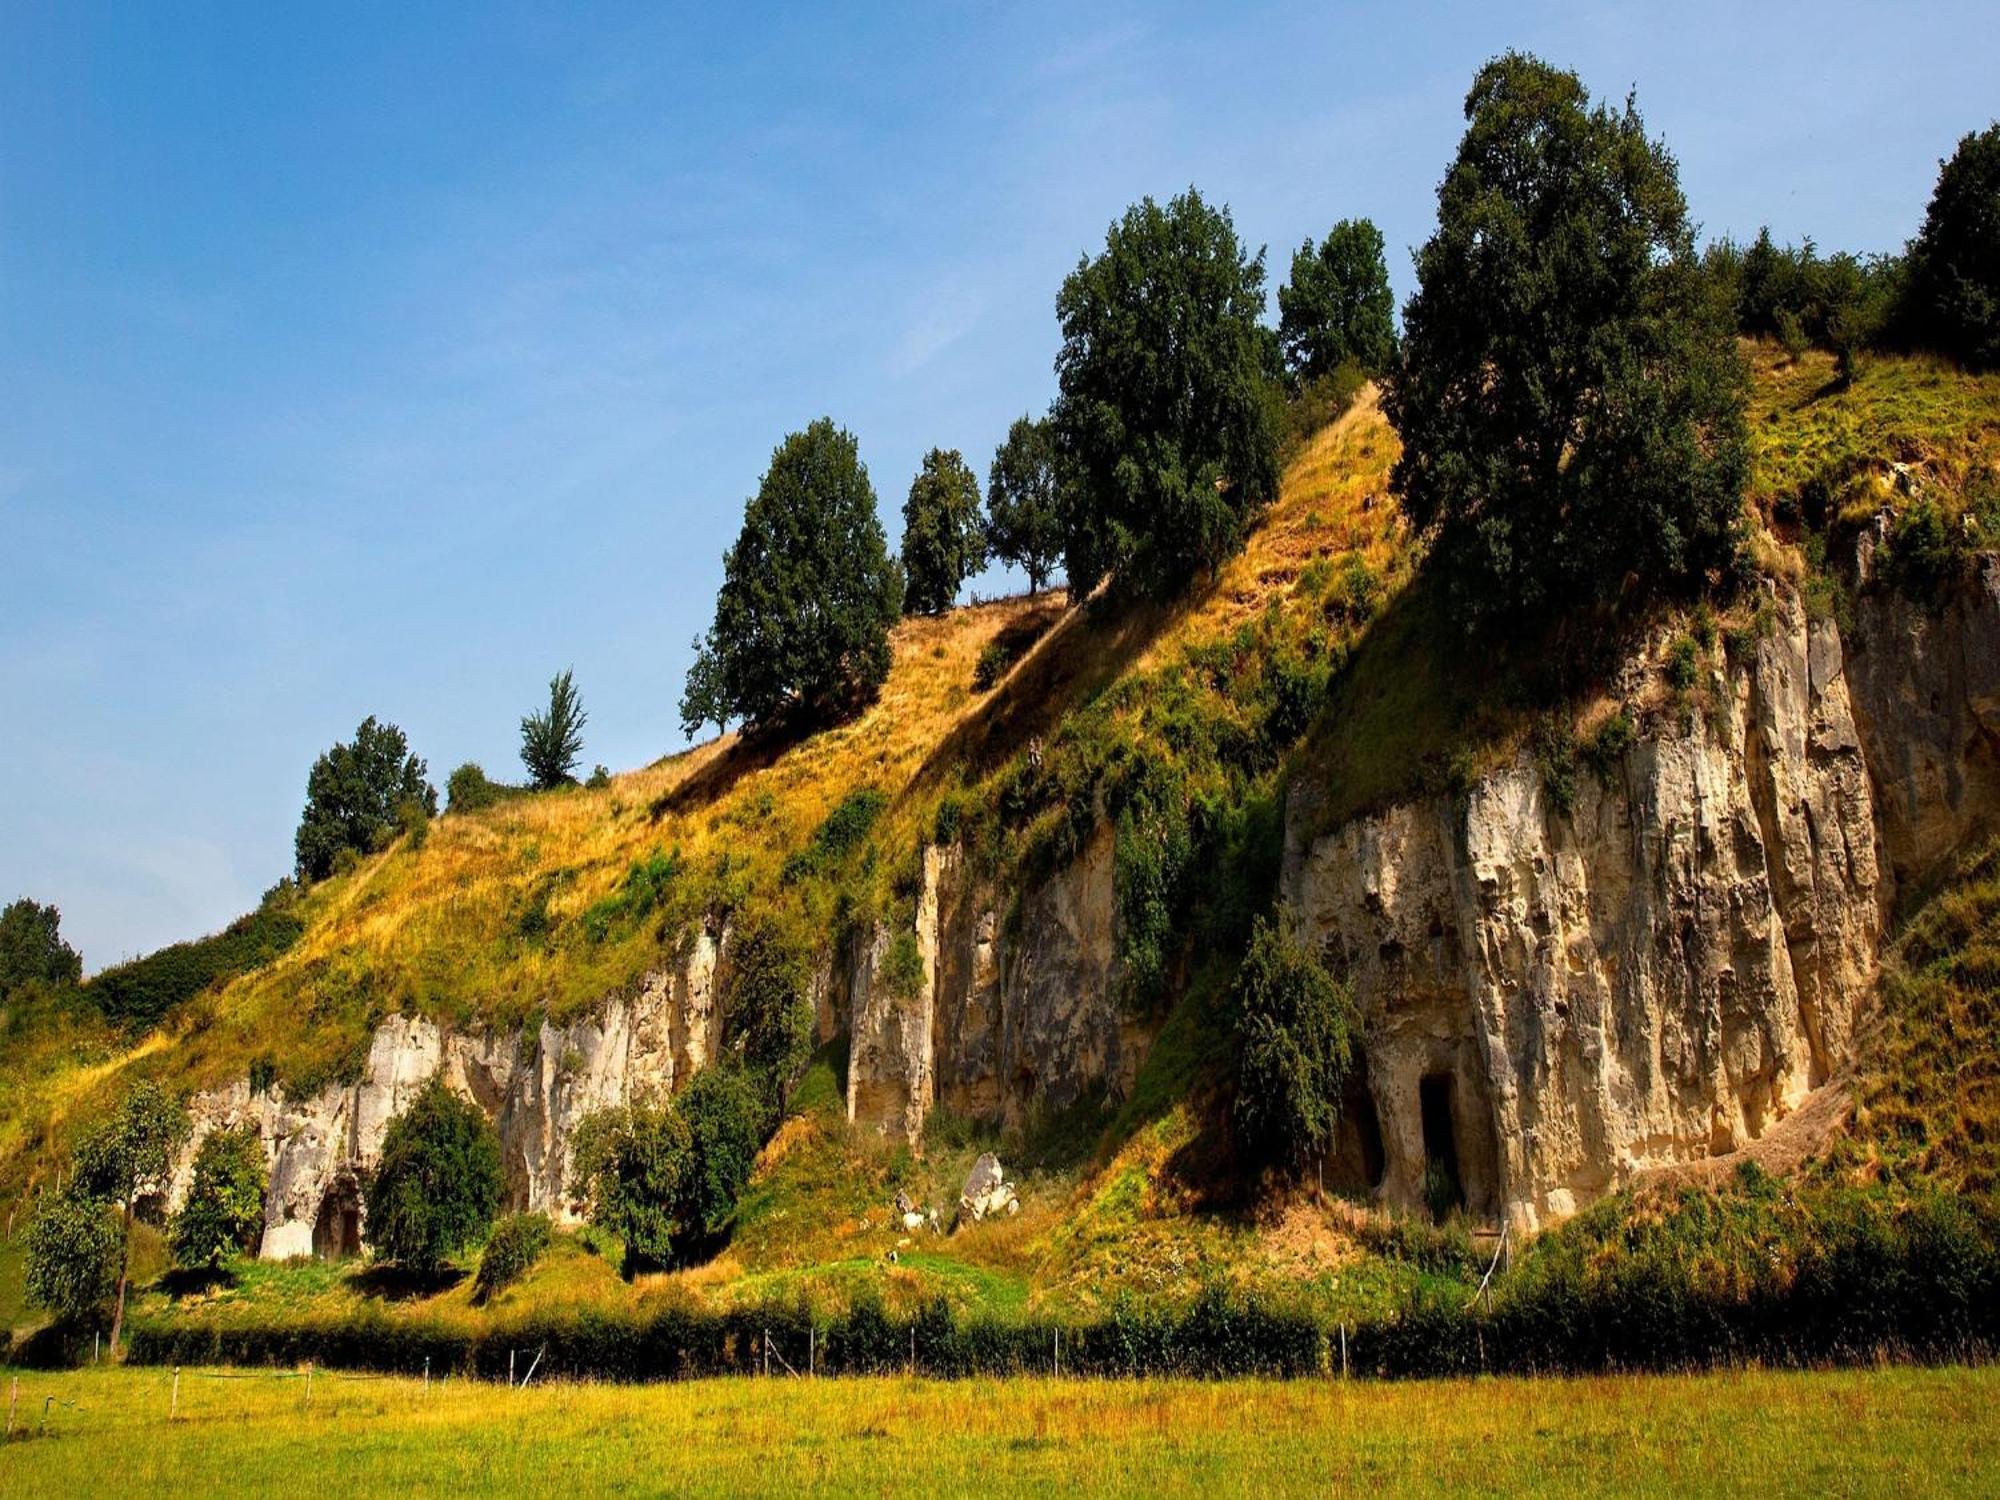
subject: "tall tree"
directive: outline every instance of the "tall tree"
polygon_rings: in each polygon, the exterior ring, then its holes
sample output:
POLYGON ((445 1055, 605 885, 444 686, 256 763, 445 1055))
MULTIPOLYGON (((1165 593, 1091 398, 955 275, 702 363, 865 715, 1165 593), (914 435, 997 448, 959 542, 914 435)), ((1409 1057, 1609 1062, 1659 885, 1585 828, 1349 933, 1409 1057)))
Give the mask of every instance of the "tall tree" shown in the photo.
POLYGON ((1912 334, 1921 341, 1976 368, 2000 366, 2000 122, 1981 132, 1967 134, 1941 168, 1924 224, 1909 251, 1908 311, 1912 334))
POLYGON ((990 468, 987 497, 989 546, 994 556, 1022 568, 1028 575, 1031 593, 1040 593, 1063 552, 1063 528, 1057 450, 1050 422, 1023 416, 1014 421, 1004 442, 998 447, 990 468))
POLYGON ((536 788, 547 789, 573 782, 573 772, 582 752, 582 727, 588 719, 568 668, 550 681, 548 708, 521 719, 522 759, 536 788))
POLYGON ((330 874, 343 849, 367 853, 398 829, 404 804, 413 804, 432 817, 437 811, 436 791, 428 782, 426 762, 411 753, 401 728, 369 717, 359 725, 352 743, 338 743, 315 760, 308 777, 307 800, 295 838, 296 867, 303 880, 321 879, 330 874))
POLYGON ((1270 1165, 1302 1165, 1333 1145, 1359 1022, 1351 995, 1297 937, 1283 913, 1275 924, 1258 917, 1235 987, 1239 1043, 1237 1121, 1252 1154, 1270 1165))
POLYGON ((1419 288, 1405 312, 1403 357, 1385 392, 1385 409, 1404 443, 1391 480, 1414 527, 1433 536, 1433 558, 1465 623, 1615 599, 1622 591, 1694 580, 1732 555, 1748 458, 1743 410, 1746 377, 1728 316, 1699 267, 1673 157, 1647 135, 1635 104, 1593 108, 1577 76, 1512 52, 1481 68, 1466 101, 1467 129, 1439 195, 1439 227, 1418 255, 1419 288))
POLYGON ((681 709, 684 728, 691 734, 709 720, 723 727, 732 718, 759 726, 794 712, 817 718, 846 712, 878 691, 892 664, 888 633, 900 614, 902 583, 878 519, 876 498, 853 437, 824 417, 780 443, 756 495, 748 502, 740 537, 726 554, 714 622, 696 651, 681 709))
POLYGON ((118 1349, 129 1282, 131 1229, 138 1199, 163 1191, 177 1152, 189 1133, 190 1123, 185 1108, 151 1079, 134 1084, 114 1113, 94 1126, 78 1143, 75 1154, 75 1191, 115 1205, 119 1211, 119 1239, 115 1310, 110 1337, 111 1353, 118 1349))
POLYGON ((1108 574, 1116 572, 1121 589, 1155 593, 1172 591, 1199 569, 1216 567, 1240 546, 1246 520, 1273 497, 1277 482, 1276 438, 1265 380, 1270 333, 1258 324, 1264 308, 1264 255, 1246 256, 1226 208, 1213 208, 1192 188, 1163 207, 1147 197, 1110 227, 1102 255, 1082 261, 1062 286, 1056 305, 1065 341, 1056 361, 1060 392, 1051 417, 1074 483, 1065 486, 1065 559, 1072 595, 1081 600, 1108 574))
POLYGON ((23 896, 0 910, 0 1002, 33 983, 53 988, 76 984, 81 976, 81 957, 60 935, 60 912, 54 904, 43 905, 23 896))
POLYGON ((1320 378, 1351 362, 1373 377, 1387 370, 1395 355, 1394 304, 1385 262, 1383 236, 1370 219, 1339 220, 1319 245, 1307 240, 1293 257, 1289 283, 1279 288, 1280 338, 1288 370, 1300 382, 1320 378))
POLYGON ((963 582, 986 562, 986 540, 977 481, 957 450, 933 449, 925 456, 905 502, 901 560, 906 579, 904 605, 907 613, 941 614, 953 606, 963 582))

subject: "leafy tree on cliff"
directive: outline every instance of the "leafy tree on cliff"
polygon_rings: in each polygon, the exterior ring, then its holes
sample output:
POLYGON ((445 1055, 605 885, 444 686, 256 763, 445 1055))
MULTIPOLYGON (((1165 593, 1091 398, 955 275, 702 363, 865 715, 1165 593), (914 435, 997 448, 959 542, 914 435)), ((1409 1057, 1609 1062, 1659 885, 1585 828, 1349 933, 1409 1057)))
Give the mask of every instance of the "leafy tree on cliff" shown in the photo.
POLYGON ((176 1264, 188 1269, 217 1268, 231 1255, 254 1253, 264 1224, 264 1197, 269 1179, 262 1146, 254 1126, 216 1130, 204 1138, 196 1153, 188 1195, 171 1226, 170 1245, 176 1264))
POLYGON ((582 750, 582 727, 588 718, 568 668, 550 681, 548 709, 522 717, 521 724, 521 758, 536 789, 547 789, 572 783, 574 770, 582 750))
POLYGON ((1910 248, 1907 310, 1911 334, 1921 342, 1979 369, 2000 366, 2000 125, 1963 137, 1950 160, 1942 164, 1923 228, 1910 248))
POLYGON ((358 726, 353 742, 336 744, 316 760, 309 774, 306 805, 294 840, 298 873, 308 881, 331 875, 342 851, 369 852, 391 837, 403 822, 406 807, 434 817, 438 808, 435 789, 428 783, 426 762, 411 753, 401 728, 369 717, 358 726))
POLYGON ((986 563, 986 539, 977 480, 956 450, 932 449, 925 457, 905 502, 901 560, 905 578, 904 610, 909 613, 939 615, 953 607, 963 581, 986 563))
POLYGON ((1235 985, 1239 1049, 1236 1118, 1247 1149, 1261 1162, 1297 1166, 1323 1154, 1333 1144, 1359 1024, 1351 995, 1290 930, 1282 915, 1277 923, 1258 918, 1235 985))
POLYGON ((1060 392, 1051 416, 1065 461, 1065 559, 1073 597, 1084 599, 1105 575, 1116 573, 1121 588, 1143 593, 1169 593, 1199 570, 1215 568, 1239 547, 1247 520, 1275 495, 1277 480, 1276 436, 1267 386, 1269 331, 1258 324, 1264 308, 1264 256, 1246 256, 1226 209, 1211 208, 1193 187, 1163 207, 1147 197, 1109 228, 1104 253, 1081 262, 1060 290, 1057 307, 1064 338, 1057 362, 1060 392))
POLYGON ((43 905, 23 896, 0 910, 0 1003, 33 984, 53 989, 76 984, 81 976, 81 957, 60 937, 60 912, 54 904, 43 905))
POLYGON ((1280 340, 1289 372, 1300 382, 1320 379, 1350 362, 1371 376, 1387 370, 1395 355, 1394 302, 1385 263, 1383 236, 1370 219, 1340 220, 1318 246, 1308 240, 1293 257, 1289 282, 1278 290, 1280 340))
POLYGON ((1063 552, 1063 529, 1057 452, 1049 420, 1034 420, 1024 415, 1014 421, 1004 442, 998 447, 990 468, 987 495, 989 545, 994 556, 1022 568, 1028 575, 1031 593, 1040 593, 1063 552))
POLYGON ((792 1087, 811 1055, 814 1013, 809 991, 811 968, 810 944, 795 922, 767 911, 743 917, 732 937, 732 966, 723 998, 723 1030, 729 1045, 740 1052, 745 1068, 760 1086, 774 1115, 782 1109, 792 1087))
POLYGON ((418 1094, 410 1108, 388 1125, 378 1164, 363 1186, 367 1237, 379 1255, 419 1274, 435 1274, 449 1257, 484 1234, 498 1209, 502 1186, 501 1152, 494 1127, 478 1107, 453 1092, 436 1076, 418 1094))
POLYGON ((1625 591, 1694 582, 1732 557, 1748 460, 1743 410, 1746 378, 1727 313, 1700 268, 1673 157, 1647 135, 1635 105, 1594 108, 1576 76, 1513 52, 1481 68, 1466 101, 1467 129, 1439 193, 1439 227, 1418 255, 1419 289, 1404 313, 1403 359, 1386 386, 1385 409, 1404 443, 1391 480, 1414 527, 1432 538, 1432 556, 1465 623, 1614 601, 1625 591))
POLYGON ((900 615, 902 583, 876 514, 876 498, 852 436, 822 418, 779 444, 756 495, 748 502, 740 537, 724 556, 724 577, 713 624, 697 648, 680 711, 689 735, 711 720, 722 727, 733 718, 757 727, 794 712, 817 718, 846 712, 875 693, 887 676, 891 659, 888 632, 900 615))

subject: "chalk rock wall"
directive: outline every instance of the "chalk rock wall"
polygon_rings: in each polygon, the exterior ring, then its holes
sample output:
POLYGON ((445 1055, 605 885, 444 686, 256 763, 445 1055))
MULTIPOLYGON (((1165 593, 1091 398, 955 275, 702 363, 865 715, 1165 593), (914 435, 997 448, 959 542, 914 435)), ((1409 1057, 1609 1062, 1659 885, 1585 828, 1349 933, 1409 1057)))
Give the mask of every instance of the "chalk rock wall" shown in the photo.
POLYGON ((252 1093, 246 1080, 191 1100, 194 1132, 167 1193, 170 1208, 185 1200, 195 1148, 214 1129, 251 1124, 263 1140, 271 1173, 261 1254, 267 1258, 351 1253, 359 1248, 362 1229, 359 1179, 377 1161, 387 1126, 436 1074, 494 1118, 501 1142, 506 1199, 510 1206, 571 1217, 565 1193, 574 1125, 589 1111, 655 1091, 672 1091, 713 1058, 719 1037, 715 999, 719 941, 704 931, 682 961, 648 974, 630 997, 612 997, 598 1014, 559 1027, 545 1024, 529 1033, 448 1033, 424 1018, 392 1017, 377 1027, 360 1080, 296 1101, 276 1092, 252 1093))
POLYGON ((1732 665, 1708 714, 1657 713, 1602 781, 1580 770, 1571 810, 1556 810, 1530 755, 1483 779, 1463 800, 1420 800, 1322 831, 1313 786, 1294 790, 1282 888, 1311 938, 1352 981, 1364 1018, 1365 1085, 1353 1098, 1343 1132, 1369 1145, 1344 1154, 1385 1202, 1413 1207, 1426 1199, 1426 1173, 1446 1172, 1470 1210, 1530 1228, 1573 1212, 1645 1167, 1726 1152, 1756 1138, 1852 1061, 1857 1010, 1866 1000, 1897 883, 1935 872, 2000 812, 1995 749, 2000 710, 2000 573, 1989 562, 1978 584, 1939 612, 1865 594, 1851 640, 1793 605, 1747 661, 1732 665))

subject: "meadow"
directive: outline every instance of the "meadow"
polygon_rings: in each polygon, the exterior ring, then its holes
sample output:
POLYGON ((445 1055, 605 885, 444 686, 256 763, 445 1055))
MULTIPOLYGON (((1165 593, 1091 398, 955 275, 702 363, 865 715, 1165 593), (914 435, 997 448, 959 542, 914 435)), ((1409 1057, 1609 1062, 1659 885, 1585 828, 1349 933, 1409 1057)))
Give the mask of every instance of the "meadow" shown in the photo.
POLYGON ((1965 1368, 1398 1383, 1069 1381, 721 1380, 645 1386, 487 1383, 315 1375, 182 1370, 175 1416, 173 1371, 106 1367, 54 1374, 20 1372, 14 1434, 0 1451, 0 1492, 20 1497, 88 1492, 263 1495, 334 1489, 343 1494, 967 1493, 1062 1488, 1081 1493, 1282 1495, 1329 1491, 1382 1494, 1991 1493, 2000 1474, 2000 1370, 1965 1368))

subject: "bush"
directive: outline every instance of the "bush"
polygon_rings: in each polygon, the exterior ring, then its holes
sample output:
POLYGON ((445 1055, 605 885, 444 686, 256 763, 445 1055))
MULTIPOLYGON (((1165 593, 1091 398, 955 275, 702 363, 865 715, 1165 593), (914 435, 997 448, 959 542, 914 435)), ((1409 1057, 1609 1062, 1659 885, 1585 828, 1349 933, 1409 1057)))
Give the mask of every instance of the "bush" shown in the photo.
POLYGON ((448 810, 457 813, 474 812, 493 805, 509 797, 520 795, 525 789, 491 780, 477 762, 466 762, 451 773, 447 783, 448 810))
POLYGON ((60 912, 53 904, 44 906, 24 897, 16 900, 0 911, 0 1003, 32 984, 55 988, 76 984, 81 977, 82 957, 59 936, 60 912))
POLYGON ((155 1026, 186 1001, 229 978, 260 968, 290 949, 304 932, 304 924, 281 893, 258 910, 239 919, 217 935, 172 945, 149 955, 99 972, 84 987, 82 994, 107 1019, 137 1031, 155 1026))
POLYGON ((982 650, 977 660, 972 681, 973 691, 986 692, 998 684, 1012 665, 1012 659, 1002 643, 995 641, 987 644, 982 650))
POLYGON ((1976 535, 1961 522, 1955 524, 1933 500, 1922 497, 1897 513, 1889 525, 1878 567, 1883 581, 1919 602, 1934 603, 1965 574, 1976 551, 1976 535))
POLYGON ((520 1280, 548 1249, 552 1238, 552 1226, 546 1213, 516 1213, 504 1216, 496 1222, 483 1249, 475 1279, 474 1293, 476 1301, 483 1303, 520 1280))
POLYGON ((760 912, 744 917, 731 942, 731 972, 722 999, 724 1043, 739 1055, 774 1115, 781 1110, 812 1052, 814 1012, 809 991, 812 961, 809 943, 796 924, 772 912, 760 912))
POLYGON ((213 1269, 233 1255, 255 1253, 264 1225, 264 1198, 268 1177, 261 1140, 254 1125, 210 1132, 197 1150, 186 1200, 171 1226, 170 1247, 176 1264, 187 1269, 213 1269))
POLYGON ((49 1311, 61 1320, 81 1324, 102 1314, 117 1292, 122 1237, 109 1207, 101 1200, 81 1192, 45 1193, 28 1228, 25 1292, 28 1301, 49 1311))
POLYGON ((398 829, 398 811, 406 801, 416 801, 432 816, 437 810, 436 790, 427 783, 425 762, 409 752, 405 735, 396 725, 377 722, 372 716, 361 723, 352 742, 336 744, 316 760, 308 776, 307 800, 295 838, 296 869, 303 880, 317 880, 334 873, 336 860, 346 850, 365 855, 398 829))
POLYGON ((1403 358, 1385 387, 1384 409, 1404 444, 1391 479, 1413 528, 1433 538, 1431 555, 1468 630, 1502 616, 1529 617, 1620 603, 1628 590, 1688 585, 1732 557, 1749 457, 1744 415, 1746 376, 1730 325, 1693 253, 1692 232, 1673 157, 1647 134, 1635 107, 1594 107, 1576 76, 1512 52, 1482 67, 1466 100, 1467 130, 1439 193, 1439 228, 1418 254, 1418 291, 1405 312, 1403 358))
POLYGON ((370 1244, 379 1255, 419 1274, 435 1274, 453 1255, 487 1231, 497 1209, 502 1186, 499 1141, 492 1124, 477 1106, 453 1093, 439 1075, 424 1086, 408 1110, 388 1125, 377 1166, 364 1184, 365 1218, 370 1244))
POLYGON ((1359 1023, 1350 992, 1328 973, 1315 954, 1298 941, 1283 913, 1275 923, 1258 917, 1235 986, 1239 1051, 1235 1116, 1247 1148, 1258 1161, 1296 1166, 1325 1153, 1333 1144, 1359 1023))

